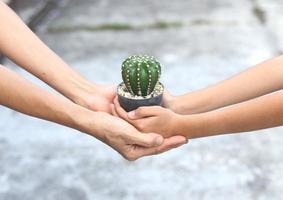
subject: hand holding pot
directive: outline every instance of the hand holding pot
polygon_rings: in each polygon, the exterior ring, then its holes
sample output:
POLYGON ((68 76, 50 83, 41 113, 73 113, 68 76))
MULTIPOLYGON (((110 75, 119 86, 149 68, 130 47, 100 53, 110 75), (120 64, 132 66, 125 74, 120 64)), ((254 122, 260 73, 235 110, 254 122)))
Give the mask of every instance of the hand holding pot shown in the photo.
POLYGON ((118 116, 124 119, 133 125, 138 129, 143 132, 147 133, 154 132, 160 134, 164 137, 167 138, 171 137, 175 135, 184 135, 178 126, 181 120, 182 120, 182 116, 175 113, 168 109, 158 106, 149 106, 141 107, 135 110, 128 113, 121 107, 116 97, 114 103, 115 107, 112 111, 114 115, 118 116))
POLYGON ((154 133, 150 133, 146 134, 140 132, 131 125, 125 121, 121 119, 102 112, 90 112, 84 117, 80 116, 79 130, 80 130, 94 136, 98 139, 102 141, 110 146, 122 155, 125 159, 132 161, 144 156, 152 155, 161 153, 186 143, 186 139, 182 137, 177 136, 166 139, 159 135, 154 133))

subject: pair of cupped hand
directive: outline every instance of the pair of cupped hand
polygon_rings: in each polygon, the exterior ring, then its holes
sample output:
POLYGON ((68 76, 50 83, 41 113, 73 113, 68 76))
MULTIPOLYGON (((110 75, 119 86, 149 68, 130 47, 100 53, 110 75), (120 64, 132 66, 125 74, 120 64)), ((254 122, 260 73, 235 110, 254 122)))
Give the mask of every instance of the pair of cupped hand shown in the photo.
POLYGON ((164 92, 163 101, 163 107, 159 106, 142 107, 128 113, 120 106, 116 93, 116 86, 110 85, 112 86, 101 86, 97 87, 95 94, 91 95, 84 104, 84 106, 92 110, 99 111, 101 120, 100 128, 103 133, 99 139, 106 143, 120 153, 125 158, 128 160, 135 160, 141 157, 151 155, 159 154, 187 143, 187 138, 180 135, 174 135, 174 122, 171 120, 174 119, 173 115, 177 115, 171 109, 175 98, 166 91, 164 92))

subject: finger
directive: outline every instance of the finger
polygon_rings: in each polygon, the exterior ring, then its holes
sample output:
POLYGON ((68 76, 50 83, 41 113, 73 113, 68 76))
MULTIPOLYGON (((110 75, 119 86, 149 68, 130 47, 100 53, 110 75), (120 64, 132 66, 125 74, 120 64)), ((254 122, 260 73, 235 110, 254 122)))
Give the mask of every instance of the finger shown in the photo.
MULTIPOLYGON (((127 113, 120 105, 118 101, 118 100, 117 96, 114 100, 114 104, 115 112, 117 113, 118 117, 122 118, 123 119, 134 126, 135 128, 140 129, 139 124, 140 121, 136 120, 131 120, 128 118, 128 114, 127 113)), ((142 133, 139 133, 135 135, 139 135, 142 133)))
POLYGON ((164 142, 164 138, 161 135, 153 133, 149 133, 145 134, 146 133, 135 133, 134 135, 133 133, 130 143, 133 145, 137 145, 143 147, 147 147, 147 148, 151 147, 155 147, 159 146, 164 142))
POLYGON ((118 115, 118 116, 131 123, 131 122, 128 117, 127 113, 120 105, 118 101, 118 100, 117 96, 114 100, 114 104, 115 110, 118 115))
POLYGON ((166 147, 168 151, 169 149, 178 147, 188 143, 188 142, 187 138, 183 136, 180 136, 176 135, 178 136, 173 136, 169 138, 166 139, 167 144, 163 146, 160 146, 158 150, 159 153, 164 152, 165 149, 166 151, 166 147))
POLYGON ((116 111, 115 108, 114 104, 110 104, 111 112, 113 116, 119 117, 119 116, 116 111))
POLYGON ((187 143, 187 139, 185 137, 181 136, 173 136, 173 137, 165 139, 164 140, 164 141, 161 146, 148 148, 142 147, 136 148, 136 151, 137 157, 147 156, 159 154, 170 150, 177 147, 181 146, 187 143))
POLYGON ((116 90, 117 86, 115 85, 105 85, 106 87, 105 86, 105 91, 106 91, 110 100, 113 101, 114 97, 115 99, 116 94, 116 90))
POLYGON ((147 117, 155 116, 159 114, 162 108, 159 106, 143 106, 145 107, 140 107, 137 109, 128 113, 128 118, 131 119, 138 119, 142 118, 147 117))
POLYGON ((109 90, 113 92, 115 96, 114 97, 116 96, 116 92, 117 86, 114 84, 110 84, 112 85, 108 85, 109 90))
POLYGON ((181 136, 175 136, 165 139, 164 144, 160 146, 157 148, 157 152, 154 153, 159 154, 167 151, 172 149, 183 145, 187 143, 187 139, 185 137, 181 136))

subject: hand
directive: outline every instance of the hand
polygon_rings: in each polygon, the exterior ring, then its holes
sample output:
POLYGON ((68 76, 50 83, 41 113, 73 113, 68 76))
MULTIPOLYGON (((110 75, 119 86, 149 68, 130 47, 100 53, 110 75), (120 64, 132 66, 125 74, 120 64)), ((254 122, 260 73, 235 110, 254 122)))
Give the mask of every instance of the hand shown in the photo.
POLYGON ((116 94, 116 85, 93 85, 85 92, 81 95, 80 96, 75 102, 76 103, 89 109, 95 111, 100 111, 104 112, 111 113, 111 105, 116 94))
POLYGON ((162 106, 171 110, 174 111, 174 107, 176 102, 176 98, 178 97, 173 96, 169 91, 165 89, 163 93, 162 106))
POLYGON ((127 113, 120 105, 117 98, 115 98, 114 103, 115 107, 113 108, 112 109, 113 114, 122 118, 127 121, 133 125, 139 130, 146 133, 153 132, 160 134, 164 137, 166 138, 170 137, 174 135, 181 134, 178 127, 182 117, 168 109, 159 106, 155 106, 141 107, 134 111, 127 113))
POLYGON ((163 139, 163 137, 157 134, 153 133, 149 133, 147 134, 141 133, 132 126, 125 121, 119 118, 110 115, 106 113, 98 112, 91 112, 90 114, 94 116, 94 117, 87 116, 86 118, 80 118, 83 125, 81 130, 91 135, 95 135, 99 139, 110 146, 122 155, 125 159, 132 161, 144 156, 152 155, 161 153, 177 147, 187 143, 187 140, 183 137, 179 136, 175 136, 168 139, 163 139), (97 130, 94 130, 94 126, 98 128, 97 130))
POLYGON ((162 106, 171 110, 175 113, 183 115, 195 114, 205 112, 211 110, 209 103, 210 102, 205 100, 208 98, 206 98, 199 92, 195 92, 187 93, 186 95, 176 96, 171 95, 167 90, 165 90, 163 96, 163 104, 162 106))

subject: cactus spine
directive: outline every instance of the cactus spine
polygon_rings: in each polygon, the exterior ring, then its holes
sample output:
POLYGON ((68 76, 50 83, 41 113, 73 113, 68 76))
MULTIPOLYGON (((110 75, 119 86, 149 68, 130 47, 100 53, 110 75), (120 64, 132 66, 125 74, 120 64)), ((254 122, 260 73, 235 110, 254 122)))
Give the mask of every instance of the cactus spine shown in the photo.
POLYGON ((125 84, 129 92, 133 95, 142 96, 146 96, 152 93, 156 85, 159 81, 161 73, 161 68, 160 63, 153 57, 145 56, 141 56, 133 55, 135 56, 131 56, 125 60, 122 64, 122 77, 125 84))

